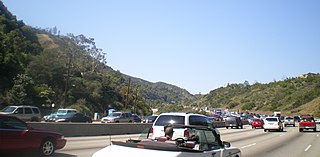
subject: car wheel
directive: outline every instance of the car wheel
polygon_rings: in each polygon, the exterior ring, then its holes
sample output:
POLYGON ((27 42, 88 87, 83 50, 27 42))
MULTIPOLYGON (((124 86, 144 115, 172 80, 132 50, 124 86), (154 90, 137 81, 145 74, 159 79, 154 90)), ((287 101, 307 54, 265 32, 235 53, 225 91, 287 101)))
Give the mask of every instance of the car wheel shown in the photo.
POLYGON ((303 130, 304 129, 299 129, 299 132, 302 132, 303 130))
POLYGON ((50 156, 54 153, 55 149, 55 142, 53 140, 49 139, 45 139, 41 144, 40 149, 40 154, 43 156, 50 156))
POLYGON ((313 130, 315 133, 317 131, 315 127, 313 130))
POLYGON ((268 130, 264 129, 264 133, 265 132, 268 130))
POLYGON ((226 129, 229 129, 229 127, 226 127, 226 129))
POLYGON ((240 128, 243 129, 243 125, 242 124, 240 128))

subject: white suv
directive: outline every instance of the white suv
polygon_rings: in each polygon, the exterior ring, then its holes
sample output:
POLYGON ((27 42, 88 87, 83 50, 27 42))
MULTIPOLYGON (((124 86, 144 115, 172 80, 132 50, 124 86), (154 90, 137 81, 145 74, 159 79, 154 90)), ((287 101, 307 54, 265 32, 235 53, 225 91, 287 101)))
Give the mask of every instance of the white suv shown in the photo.
MULTIPOLYGON (((159 115, 155 121, 152 126, 152 139, 157 139, 157 138, 165 135, 164 130, 164 126, 173 125, 196 125, 205 126, 213 128, 213 124, 212 124, 207 116, 199 114, 191 113, 182 113, 172 112, 170 113, 163 113, 159 115)), ((172 139, 182 138, 187 139, 189 135, 188 136, 188 131, 185 129, 174 129, 175 134, 174 132, 172 139)), ((219 132, 216 128, 216 130, 219 135, 219 132)))
POLYGON ((280 119, 278 118, 280 117, 266 117, 264 121, 264 127, 263 125, 264 131, 264 132, 272 130, 283 131, 283 125, 280 119))

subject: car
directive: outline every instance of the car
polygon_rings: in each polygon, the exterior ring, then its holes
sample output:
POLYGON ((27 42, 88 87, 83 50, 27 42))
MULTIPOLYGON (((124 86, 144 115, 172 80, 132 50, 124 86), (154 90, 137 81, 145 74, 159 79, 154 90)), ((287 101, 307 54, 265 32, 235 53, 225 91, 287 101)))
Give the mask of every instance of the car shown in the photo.
POLYGON ((137 114, 132 114, 133 120, 133 122, 137 123, 141 123, 142 120, 141 120, 140 116, 136 115, 137 114))
POLYGON ((142 122, 143 123, 153 123, 156 119, 158 116, 148 116, 144 118, 142 122))
POLYGON ((83 114, 84 113, 69 113, 63 116, 57 117, 55 120, 55 122, 79 122, 92 123, 92 118, 83 114))
MULTIPOLYGON (((210 121, 207 116, 199 114, 186 112, 188 113, 178 112, 171 112, 167 113, 164 113, 160 114, 152 125, 152 139, 155 139, 159 137, 164 136, 164 126, 171 125, 197 125, 209 127, 214 128, 213 124, 210 121)), ((178 129, 173 131, 177 132, 176 133, 174 137, 173 135, 173 139, 180 138, 187 138, 188 135, 186 130, 178 129)))
POLYGON ((251 126, 253 128, 263 128, 264 121, 261 119, 260 119, 254 118, 256 119, 252 119, 251 126))
POLYGON ((228 130, 230 126, 232 128, 234 127, 243 129, 243 124, 241 119, 239 118, 241 117, 229 116, 225 118, 225 126, 228 130))
POLYGON ((34 129, 24 122, 16 117, 2 114, 0 114, 0 140, 1 138, 0 147, 0 153, 10 153, 20 151, 22 155, 26 151, 39 151, 40 156, 50 156, 58 149, 62 149, 66 144, 66 140, 62 134, 56 132, 40 130, 38 129, 34 129))
POLYGON ((291 126, 295 127, 295 121, 293 117, 285 117, 284 120, 284 126, 287 127, 289 125, 293 125, 291 126))
MULTIPOLYGON (((241 157, 241 153, 240 149, 231 146, 230 142, 221 141, 220 135, 215 131, 217 130, 206 126, 197 125, 199 126, 171 125, 174 130, 186 130, 190 136, 186 139, 179 138, 174 140, 168 139, 163 140, 160 138, 157 140, 150 138, 150 132, 142 133, 142 135, 147 135, 143 138, 137 139, 129 139, 125 141, 112 141, 112 144, 94 153, 91 157, 104 157, 114 153, 115 151, 117 157, 127 157, 131 156, 148 157, 211 157, 215 156, 224 157, 241 157)), ((178 132, 173 131, 173 134, 177 134, 178 132)), ((158 117, 161 118, 161 116, 158 117)))
POLYGON ((280 117, 266 117, 264 121, 264 126, 263 124, 264 132, 272 130, 283 131, 283 123, 281 121, 280 117))
POLYGON ((132 114, 133 113, 125 112, 114 112, 110 113, 107 117, 103 117, 101 120, 101 123, 130 123, 134 122, 134 120, 132 114))
POLYGON ((314 131, 315 132, 317 131, 316 127, 316 123, 313 116, 308 115, 304 115, 303 117, 302 115, 301 121, 299 123, 299 132, 303 132, 305 130, 310 130, 310 129, 314 131))
POLYGON ((57 119, 62 119, 60 118, 70 113, 77 113, 77 110, 75 109, 66 108, 64 109, 58 109, 56 113, 57 114, 53 116, 52 121, 55 121, 57 119))
POLYGON ((296 122, 300 122, 301 118, 298 116, 294 116, 294 121, 296 122))
POLYGON ((54 122, 57 115, 57 112, 53 112, 55 113, 52 113, 43 117, 43 121, 48 122, 54 122))
POLYGON ((24 121, 39 122, 41 121, 41 113, 38 107, 32 106, 6 106, 2 111, 1 109, 0 114, 5 114, 14 116, 24 121))

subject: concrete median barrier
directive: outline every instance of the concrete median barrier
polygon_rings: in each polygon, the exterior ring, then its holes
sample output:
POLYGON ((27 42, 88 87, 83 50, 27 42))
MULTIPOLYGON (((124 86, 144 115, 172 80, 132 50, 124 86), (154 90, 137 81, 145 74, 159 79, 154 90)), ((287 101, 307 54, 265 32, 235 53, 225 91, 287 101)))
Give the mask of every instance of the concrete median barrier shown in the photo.
MULTIPOLYGON (((77 136, 91 136, 110 135, 131 134, 137 134, 143 132, 144 130, 149 129, 152 125, 152 123, 109 123, 105 124, 97 123, 58 123, 32 122, 27 123, 32 127, 36 129, 40 129, 53 131, 62 133, 63 135, 68 137, 77 136)), ((222 121, 218 121, 220 122, 215 122, 213 123, 215 127, 220 128, 220 127, 224 127, 224 122, 222 121)))

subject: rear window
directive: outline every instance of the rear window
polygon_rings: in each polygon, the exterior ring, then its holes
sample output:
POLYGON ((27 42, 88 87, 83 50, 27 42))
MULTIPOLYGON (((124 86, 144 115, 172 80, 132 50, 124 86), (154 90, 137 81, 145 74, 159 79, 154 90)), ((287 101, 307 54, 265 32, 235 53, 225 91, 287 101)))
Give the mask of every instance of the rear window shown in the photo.
POLYGON ((276 118, 266 118, 266 121, 272 121, 277 122, 279 120, 276 118))
POLYGON ((314 119, 310 117, 311 118, 303 118, 302 121, 307 122, 313 122, 314 120, 314 119))
POLYGON ((157 120, 155 124, 155 126, 164 126, 172 124, 183 125, 184 125, 185 121, 185 117, 183 116, 179 116, 167 115, 164 115, 160 116, 157 120))
POLYGON ((228 117, 227 116, 226 121, 236 121, 236 117, 228 117))
POLYGON ((209 123, 207 118, 200 116, 191 116, 190 115, 189 120, 190 125, 195 125, 208 126, 208 122, 209 123))

